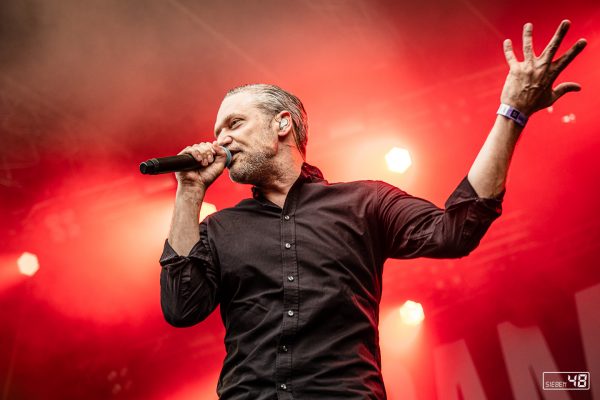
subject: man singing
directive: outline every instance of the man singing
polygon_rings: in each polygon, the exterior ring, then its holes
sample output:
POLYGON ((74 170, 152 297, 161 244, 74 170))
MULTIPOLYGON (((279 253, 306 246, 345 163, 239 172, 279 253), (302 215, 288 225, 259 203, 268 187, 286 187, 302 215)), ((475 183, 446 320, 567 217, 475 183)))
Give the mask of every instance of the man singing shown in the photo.
POLYGON ((329 184, 318 169, 305 162, 308 129, 306 113, 300 99, 276 86, 261 84, 248 85, 229 90, 220 107, 215 124, 216 141, 186 147, 180 154, 191 153, 202 166, 198 170, 176 173, 178 184, 171 227, 161 260, 161 305, 166 320, 175 327, 187 327, 202 321, 219 305, 225 329, 226 354, 217 388, 221 400, 255 399, 385 399, 378 335, 378 317, 382 286, 382 268, 387 258, 452 258, 466 256, 475 248, 493 221, 499 216, 508 168, 516 143, 529 116, 549 106, 566 93, 582 89, 572 81, 552 87, 559 74, 587 44, 582 38, 556 61, 552 60, 571 23, 564 20, 541 55, 535 56, 532 45, 532 24, 523 26, 523 62, 516 60, 510 40, 504 41, 504 51, 510 68, 500 99, 501 104, 494 125, 468 173, 447 200, 445 210, 379 180, 329 184), (233 155, 228 174, 234 182, 252 185, 252 197, 208 217, 199 225, 199 210, 208 187, 225 170, 226 152, 219 146, 225 146, 233 155))

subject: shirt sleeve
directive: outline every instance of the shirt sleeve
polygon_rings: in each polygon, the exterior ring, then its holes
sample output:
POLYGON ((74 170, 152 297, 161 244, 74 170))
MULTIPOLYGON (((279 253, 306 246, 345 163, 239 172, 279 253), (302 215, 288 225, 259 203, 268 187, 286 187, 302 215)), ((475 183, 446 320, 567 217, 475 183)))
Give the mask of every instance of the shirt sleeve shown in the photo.
POLYGON ((443 210, 426 200, 412 196, 393 186, 380 181, 378 188, 378 220, 384 242, 385 258, 404 258, 427 257, 434 258, 456 258, 466 256, 477 247, 481 239, 493 221, 501 215, 502 210, 501 206, 505 191, 493 198, 479 198, 466 176, 447 200, 443 210))
POLYGON ((164 317, 169 324, 178 327, 184 327, 191 326, 205 319, 216 307, 218 303, 219 277, 218 267, 214 261, 208 241, 206 220, 200 224, 200 239, 193 247, 188 256, 179 256, 166 240, 160 262, 162 267, 160 276, 161 298, 161 306, 164 317))

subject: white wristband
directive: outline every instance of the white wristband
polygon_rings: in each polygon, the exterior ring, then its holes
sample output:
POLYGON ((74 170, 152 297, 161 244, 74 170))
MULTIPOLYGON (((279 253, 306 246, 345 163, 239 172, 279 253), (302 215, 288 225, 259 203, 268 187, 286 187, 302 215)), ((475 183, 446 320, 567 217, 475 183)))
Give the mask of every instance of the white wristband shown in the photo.
POLYGON ((524 127, 528 120, 528 117, 524 114, 516 109, 506 104, 501 104, 497 112, 497 114, 508 118, 516 122, 520 126, 524 127))

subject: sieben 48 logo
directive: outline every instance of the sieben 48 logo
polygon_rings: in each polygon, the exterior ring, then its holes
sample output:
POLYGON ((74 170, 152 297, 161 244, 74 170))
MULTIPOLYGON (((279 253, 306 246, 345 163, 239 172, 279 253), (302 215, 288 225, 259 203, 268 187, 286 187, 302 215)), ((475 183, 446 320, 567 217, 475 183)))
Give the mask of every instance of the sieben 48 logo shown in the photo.
POLYGON ((543 372, 543 390, 590 390, 590 373, 586 371, 587 372, 543 372))

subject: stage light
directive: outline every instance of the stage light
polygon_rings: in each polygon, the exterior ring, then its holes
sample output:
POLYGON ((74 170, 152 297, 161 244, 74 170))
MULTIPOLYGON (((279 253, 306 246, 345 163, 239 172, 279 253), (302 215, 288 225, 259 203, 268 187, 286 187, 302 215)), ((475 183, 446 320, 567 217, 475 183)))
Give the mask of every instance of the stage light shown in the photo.
POLYGON ((408 300, 400 307, 399 312, 403 323, 407 325, 419 325, 424 319, 424 312, 421 304, 410 300, 408 300))
POLYGON ((389 361, 391 357, 403 354, 405 355, 413 349, 415 341, 420 337, 419 333, 423 327, 422 322, 424 318, 423 308, 419 303, 409 300, 399 307, 394 307, 385 313, 380 324, 380 343, 384 353, 389 361))
POLYGON ((18 258, 17 263, 19 270, 23 275, 32 276, 39 270, 39 264, 37 256, 29 252, 25 252, 18 258))
POLYGON ((210 203, 204 202, 203 202, 201 207, 200 214, 200 221, 204 220, 207 216, 217 211, 216 206, 210 203))
POLYGON ((394 147, 385 155, 386 162, 389 169, 393 172, 403 173, 410 167, 412 163, 410 155, 408 150, 402 148, 394 147))

